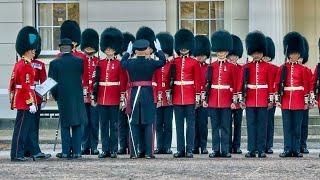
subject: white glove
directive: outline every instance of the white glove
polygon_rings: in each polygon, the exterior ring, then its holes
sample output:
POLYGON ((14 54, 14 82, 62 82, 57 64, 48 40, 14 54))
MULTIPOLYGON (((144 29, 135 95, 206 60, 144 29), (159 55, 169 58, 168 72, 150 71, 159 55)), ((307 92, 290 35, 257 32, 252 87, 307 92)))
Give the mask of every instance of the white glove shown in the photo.
POLYGON ((33 103, 29 108, 29 112, 33 114, 37 112, 37 109, 35 105, 33 103))
POLYGON ((127 50, 126 52, 130 54, 132 54, 133 46, 132 42, 130 41, 128 45, 127 50))
POLYGON ((162 49, 161 50, 161 45, 158 39, 157 38, 155 42, 154 40, 154 44, 157 51, 161 51, 162 49))
POLYGON ((41 109, 42 109, 46 106, 46 102, 42 102, 41 105, 41 109))

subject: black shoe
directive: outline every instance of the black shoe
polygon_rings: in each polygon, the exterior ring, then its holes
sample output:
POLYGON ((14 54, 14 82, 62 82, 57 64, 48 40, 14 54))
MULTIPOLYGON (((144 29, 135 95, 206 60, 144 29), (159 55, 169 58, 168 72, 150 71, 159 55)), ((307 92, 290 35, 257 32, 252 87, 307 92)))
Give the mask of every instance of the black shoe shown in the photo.
POLYGON ((264 152, 267 154, 273 154, 273 150, 270 148, 269 148, 264 152))
POLYGON ((12 158, 11 161, 14 162, 24 162, 30 160, 30 158, 24 157, 20 157, 16 158, 12 158))
POLYGON ((25 153, 24 151, 24 157, 30 158, 32 155, 30 151, 26 151, 25 153))
POLYGON ((283 158, 288 157, 293 157, 291 152, 285 151, 283 153, 279 154, 279 157, 283 158))
POLYGON ((206 148, 202 148, 204 149, 201 149, 201 154, 208 154, 209 153, 207 149, 206 148))
POLYGON ((56 156, 58 158, 68 158, 68 155, 66 154, 61 153, 57 153, 56 156))
POLYGON ((81 151, 81 155, 90 155, 90 149, 84 149, 82 150, 81 151))
POLYGON ((233 154, 242 154, 242 150, 239 148, 234 148, 232 151, 233 154))
POLYGON ((106 158, 111 156, 110 152, 106 152, 102 151, 98 156, 98 158, 106 158))
POLYGON ((266 158, 267 157, 265 152, 259 152, 258 155, 259 158, 266 158))
POLYGON ((194 154, 200 154, 199 148, 195 149, 193 149, 192 152, 194 154))
POLYGON ((99 150, 95 149, 91 149, 91 155, 99 155, 100 151, 99 153, 99 150))
POLYGON ((145 158, 148 159, 155 159, 155 156, 153 155, 146 155, 145 158))
POLYGON ((144 155, 146 154, 142 152, 138 152, 138 158, 145 158, 146 155, 144 155))
POLYGON ((221 156, 220 152, 213 152, 209 154, 209 158, 216 158, 221 157, 221 156))
POLYGON ((191 152, 187 152, 186 154, 186 158, 193 158, 193 153, 191 152))
POLYGON ((122 148, 118 150, 117 154, 122 155, 128 154, 127 153, 127 149, 126 148, 122 148))
POLYGON ((300 152, 304 154, 309 154, 309 150, 306 148, 301 148, 301 151, 300 152))
POLYGON ((293 157, 302 158, 303 156, 303 154, 299 152, 293 152, 292 155, 293 157))
POLYGON ((154 154, 164 154, 164 151, 161 149, 156 149, 154 152, 154 154))
POLYGON ((51 156, 51 154, 47 154, 40 152, 42 153, 39 153, 33 156, 34 159, 49 159, 51 156))
POLYGON ((164 152, 164 154, 172 154, 173 153, 171 149, 169 148, 170 149, 166 149, 164 152))
POLYGON ((110 157, 113 158, 117 158, 117 154, 118 153, 114 152, 112 153, 111 153, 110 157))
POLYGON ((256 153, 254 152, 249 152, 245 154, 245 157, 248 158, 255 158, 256 157, 256 153))
POLYGON ((130 155, 130 159, 136 159, 138 158, 134 155, 130 155))
POLYGON ((229 153, 221 153, 221 157, 226 158, 231 158, 231 154, 229 153))
POLYGON ((82 155, 80 154, 73 154, 73 159, 78 159, 82 158, 82 155))
POLYGON ((179 152, 174 153, 173 157, 176 158, 180 158, 185 157, 185 152, 181 152, 177 151, 179 152))

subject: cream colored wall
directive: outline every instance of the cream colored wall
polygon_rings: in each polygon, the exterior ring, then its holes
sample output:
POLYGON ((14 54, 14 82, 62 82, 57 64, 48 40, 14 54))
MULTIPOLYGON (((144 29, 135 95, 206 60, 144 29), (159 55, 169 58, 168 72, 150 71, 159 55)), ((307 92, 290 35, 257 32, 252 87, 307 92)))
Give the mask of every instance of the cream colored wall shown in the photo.
POLYGON ((319 55, 318 42, 320 35, 320 1, 318 0, 294 0, 293 24, 292 29, 292 30, 297 31, 303 34, 307 39, 309 43, 310 48, 309 55, 309 60, 307 64, 310 67, 314 68, 319 59, 319 55))

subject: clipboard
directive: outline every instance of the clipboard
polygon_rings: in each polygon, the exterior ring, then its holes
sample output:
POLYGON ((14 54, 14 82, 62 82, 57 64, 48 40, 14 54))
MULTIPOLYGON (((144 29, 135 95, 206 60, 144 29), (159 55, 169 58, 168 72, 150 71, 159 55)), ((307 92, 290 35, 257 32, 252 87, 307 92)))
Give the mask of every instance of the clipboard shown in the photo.
POLYGON ((35 91, 39 96, 43 97, 45 95, 53 88, 57 85, 57 82, 53 79, 49 77, 47 80, 40 85, 38 85, 35 87, 35 91))

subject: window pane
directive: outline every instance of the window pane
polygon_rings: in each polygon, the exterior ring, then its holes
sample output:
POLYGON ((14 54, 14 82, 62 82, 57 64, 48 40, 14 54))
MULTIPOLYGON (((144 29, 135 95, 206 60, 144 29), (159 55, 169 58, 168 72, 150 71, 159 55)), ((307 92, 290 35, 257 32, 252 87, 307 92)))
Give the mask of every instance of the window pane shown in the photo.
POLYGON ((214 2, 211 2, 211 10, 210 8, 211 14, 211 18, 213 19, 224 18, 224 2, 222 1, 218 1, 214 2))
POLYGON ((53 49, 59 49, 60 35, 60 28, 53 28, 53 49))
POLYGON ((39 26, 51 26, 52 24, 52 4, 39 4, 38 9, 38 13, 39 19, 38 24, 39 22, 39 26))
POLYGON ((41 37, 42 43, 41 41, 42 45, 42 50, 52 50, 52 29, 50 28, 41 28, 40 26, 39 31, 39 33, 41 37))
POLYGON ((183 19, 187 19, 194 18, 194 3, 192 2, 181 2, 181 18, 183 19))
POLYGON ((196 34, 198 35, 202 34, 200 35, 209 35, 209 22, 210 21, 206 20, 201 21, 203 20, 197 20, 196 23, 196 34))
POLYGON ((68 3, 67 5, 68 15, 68 19, 77 21, 79 25, 80 22, 79 21, 80 18, 79 15, 80 10, 79 12, 79 3, 68 3))
POLYGON ((211 23, 211 33, 214 33, 215 31, 224 29, 224 21, 222 20, 212 20, 211 23))
POLYGON ((181 20, 181 28, 189 29, 190 31, 194 32, 194 21, 192 20, 181 20))
POLYGON ((196 18, 209 18, 209 2, 197 2, 196 5, 196 18))
POLYGON ((58 26, 62 25, 62 24, 66 19, 66 4, 64 3, 57 3, 53 4, 53 24, 54 26, 58 26))

